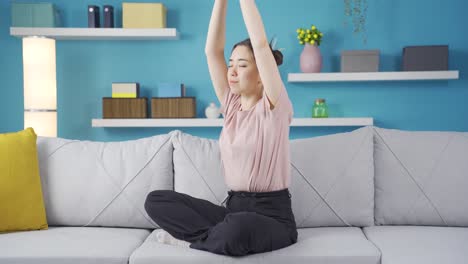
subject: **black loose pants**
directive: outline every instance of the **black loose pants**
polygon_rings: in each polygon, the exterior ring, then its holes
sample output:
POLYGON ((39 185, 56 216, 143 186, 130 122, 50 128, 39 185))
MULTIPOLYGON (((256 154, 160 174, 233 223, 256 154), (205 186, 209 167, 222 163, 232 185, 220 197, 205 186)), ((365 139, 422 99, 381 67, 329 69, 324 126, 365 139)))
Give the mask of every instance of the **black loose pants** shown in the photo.
POLYGON ((291 206, 291 196, 287 188, 279 191, 265 192, 241 192, 229 191, 227 200, 226 207, 216 205, 211 202, 173 191, 167 190, 157 190, 148 194, 145 204, 145 208, 149 216, 162 228, 174 237, 178 239, 190 242, 190 247, 196 249, 203 250, 218 254, 234 256, 239 256, 270 251, 286 247, 297 242, 297 231, 294 217, 291 206))

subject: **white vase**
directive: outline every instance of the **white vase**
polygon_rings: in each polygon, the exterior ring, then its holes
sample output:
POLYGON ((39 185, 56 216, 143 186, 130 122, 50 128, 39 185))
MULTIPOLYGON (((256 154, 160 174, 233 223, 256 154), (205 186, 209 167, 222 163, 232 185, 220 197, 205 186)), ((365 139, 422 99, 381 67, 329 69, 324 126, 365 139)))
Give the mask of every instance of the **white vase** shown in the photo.
POLYGON ((216 103, 211 102, 209 106, 205 109, 205 114, 207 118, 213 119, 218 118, 220 114, 220 110, 219 109, 215 104, 216 103))

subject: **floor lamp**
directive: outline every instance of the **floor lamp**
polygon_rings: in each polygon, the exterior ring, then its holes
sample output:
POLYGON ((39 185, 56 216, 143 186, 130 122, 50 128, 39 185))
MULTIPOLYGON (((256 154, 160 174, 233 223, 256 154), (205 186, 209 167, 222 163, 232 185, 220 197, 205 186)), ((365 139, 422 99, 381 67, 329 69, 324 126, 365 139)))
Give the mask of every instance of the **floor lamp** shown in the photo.
POLYGON ((22 39, 23 49, 23 66, 24 88, 24 124, 25 128, 32 127, 38 136, 57 137, 57 120, 56 63, 56 57, 55 40, 43 37, 25 37, 22 39))

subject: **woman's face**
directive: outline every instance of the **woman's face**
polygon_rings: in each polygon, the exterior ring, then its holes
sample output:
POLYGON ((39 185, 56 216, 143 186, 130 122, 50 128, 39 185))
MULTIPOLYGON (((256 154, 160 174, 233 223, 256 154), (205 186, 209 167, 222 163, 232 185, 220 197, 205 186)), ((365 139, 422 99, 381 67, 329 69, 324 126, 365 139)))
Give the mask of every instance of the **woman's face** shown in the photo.
POLYGON ((258 93, 262 88, 261 81, 257 67, 252 53, 248 47, 244 46, 237 46, 233 51, 230 58, 228 66, 228 79, 232 94, 241 94, 245 95, 254 94, 258 93))

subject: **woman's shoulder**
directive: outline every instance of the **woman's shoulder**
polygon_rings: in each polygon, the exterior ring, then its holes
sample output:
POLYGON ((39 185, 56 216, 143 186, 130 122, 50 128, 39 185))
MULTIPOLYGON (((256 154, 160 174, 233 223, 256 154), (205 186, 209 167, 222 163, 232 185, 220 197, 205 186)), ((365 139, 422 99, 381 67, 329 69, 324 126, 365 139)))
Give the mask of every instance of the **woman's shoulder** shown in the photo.
POLYGON ((269 113, 273 115, 278 115, 280 116, 285 114, 288 115, 292 115, 292 104, 290 100, 287 92, 285 88, 283 88, 280 92, 276 101, 277 102, 272 102, 272 101, 268 96, 268 95, 264 90, 263 92, 263 96, 261 99, 263 103, 261 104, 262 106, 260 110, 264 112, 269 113))
POLYGON ((220 112, 226 117, 228 114, 233 112, 232 110, 241 108, 240 107, 240 95, 239 95, 232 93, 230 88, 228 86, 228 88, 225 93, 224 97, 223 102, 221 102, 220 112))

